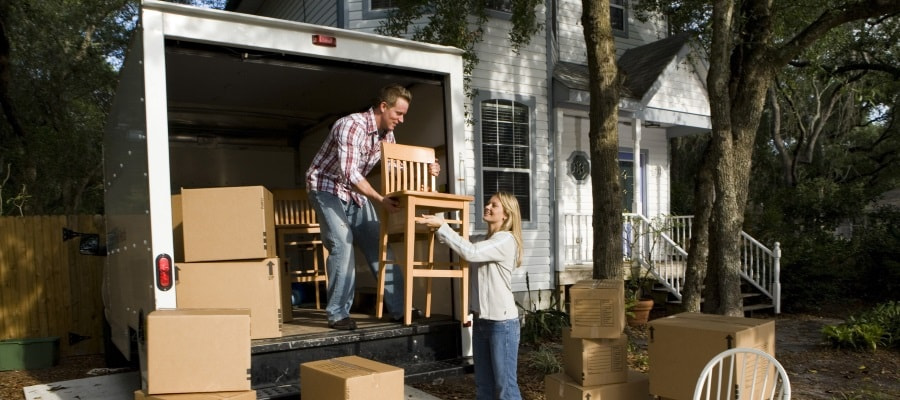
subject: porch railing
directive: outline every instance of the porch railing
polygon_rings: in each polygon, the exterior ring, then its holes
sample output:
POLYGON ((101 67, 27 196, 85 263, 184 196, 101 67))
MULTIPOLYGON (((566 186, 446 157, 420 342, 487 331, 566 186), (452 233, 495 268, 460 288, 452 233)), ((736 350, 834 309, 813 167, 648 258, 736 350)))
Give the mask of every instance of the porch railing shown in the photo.
MULTIPOLYGON (((648 269, 673 296, 680 299, 686 270, 687 250, 691 235, 693 216, 662 216, 651 219, 639 214, 625 213, 623 217, 623 252, 625 260, 635 260, 644 268, 648 269)), ((761 293, 771 299, 776 313, 780 313, 780 262, 781 252, 779 244, 775 242, 774 249, 769 249, 746 233, 742 231, 741 252, 741 276, 761 293)), ((564 219, 564 228, 563 241, 566 265, 591 264, 593 257, 593 241, 592 214, 565 214, 564 219)))
POLYGON ((623 249, 624 259, 634 261, 644 269, 657 278, 658 282, 676 298, 681 300, 681 290, 684 280, 686 263, 688 252, 675 240, 684 228, 673 225, 680 220, 660 217, 651 220, 641 214, 626 213, 623 216, 623 249))

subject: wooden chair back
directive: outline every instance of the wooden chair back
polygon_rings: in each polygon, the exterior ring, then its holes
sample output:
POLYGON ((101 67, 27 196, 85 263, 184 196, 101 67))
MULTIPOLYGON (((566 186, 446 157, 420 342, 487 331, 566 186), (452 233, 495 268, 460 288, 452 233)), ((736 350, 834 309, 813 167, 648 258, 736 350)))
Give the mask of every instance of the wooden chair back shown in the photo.
POLYGON ((382 192, 387 194, 406 191, 437 192, 436 178, 429 173, 429 165, 436 161, 434 148, 382 142, 382 192))
POLYGON ((290 282, 307 283, 313 283, 315 287, 317 309, 321 309, 319 282, 325 282, 327 288, 327 271, 325 267, 326 251, 319 236, 320 230, 315 211, 309 201, 306 191, 302 189, 282 189, 272 191, 275 211, 275 223, 278 246, 278 254, 284 266, 287 276, 285 289, 290 293, 290 282))
POLYGON ((316 226, 318 225, 315 212, 308 200, 306 191, 302 189, 283 189, 279 190, 273 190, 273 194, 275 213, 275 224, 276 228, 316 226))

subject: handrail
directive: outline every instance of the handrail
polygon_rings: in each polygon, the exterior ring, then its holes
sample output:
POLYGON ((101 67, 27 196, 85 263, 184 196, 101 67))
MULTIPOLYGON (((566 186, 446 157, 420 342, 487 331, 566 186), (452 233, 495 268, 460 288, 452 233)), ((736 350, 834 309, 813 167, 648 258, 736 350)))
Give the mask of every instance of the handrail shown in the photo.
POLYGON ((681 290, 684 280, 684 268, 688 254, 686 250, 675 241, 667 232, 672 232, 671 220, 664 218, 657 218, 651 220, 641 214, 629 213, 623 213, 623 241, 628 249, 635 249, 625 253, 626 259, 636 260, 640 266, 657 279, 658 284, 662 286, 676 298, 681 300, 681 290))
MULTIPOLYGON (((685 250, 690 241, 693 216, 661 216, 651 219, 636 213, 623 213, 623 251, 626 261, 634 259, 658 279, 659 284, 667 289, 676 298, 681 299, 681 291, 683 286, 688 252, 685 250)), ((780 264, 781 254, 780 244, 776 242, 772 250, 742 230, 741 235, 741 262, 740 273, 744 280, 771 299, 776 313, 780 313, 781 304, 780 264)), ((591 264, 593 257, 593 242, 592 215, 583 213, 564 214, 563 240, 565 263, 569 265, 591 264)))

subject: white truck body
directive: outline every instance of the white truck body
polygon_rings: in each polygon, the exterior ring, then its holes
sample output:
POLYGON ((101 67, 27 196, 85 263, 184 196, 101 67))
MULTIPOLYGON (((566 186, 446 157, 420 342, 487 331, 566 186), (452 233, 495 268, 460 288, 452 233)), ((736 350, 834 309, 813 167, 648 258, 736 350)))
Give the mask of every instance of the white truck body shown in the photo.
POLYGON ((143 318, 152 310, 177 308, 176 286, 162 287, 157 279, 156 259, 175 260, 171 198, 180 188, 256 185, 278 188, 303 188, 303 173, 331 124, 338 116, 365 109, 382 85, 399 82, 413 91, 413 101, 407 121, 397 130, 398 142, 444 148, 442 180, 456 183, 455 156, 465 150, 465 123, 462 52, 457 49, 319 26, 154 1, 143 1, 133 42, 120 73, 120 84, 104 139, 107 264, 103 289, 105 315, 111 329, 110 339, 126 358, 133 354, 132 345, 141 343, 143 318))

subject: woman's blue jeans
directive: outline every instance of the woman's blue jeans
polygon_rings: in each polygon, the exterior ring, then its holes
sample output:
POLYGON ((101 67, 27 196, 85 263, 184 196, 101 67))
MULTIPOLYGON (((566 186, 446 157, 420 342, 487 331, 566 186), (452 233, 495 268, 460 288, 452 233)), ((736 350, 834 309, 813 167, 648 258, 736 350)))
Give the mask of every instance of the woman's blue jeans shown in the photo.
MULTIPOLYGON (((309 199, 316 211, 321 230, 321 236, 324 246, 328 251, 326 266, 328 277, 328 302, 325 310, 329 321, 334 322, 349 317, 355 289, 355 273, 354 244, 362 252, 371 271, 376 278, 379 268, 379 250, 380 226, 377 214, 372 204, 368 201, 361 207, 352 202, 346 202, 331 193, 315 191, 309 191, 309 199)), ((388 313, 395 319, 403 315, 403 285, 402 272, 394 266, 387 269, 385 283, 385 303, 388 313)), ((389 247, 388 259, 393 259, 393 255, 389 247)))
POLYGON ((476 319, 473 324, 473 352, 477 400, 518 400, 522 398, 517 382, 517 361, 520 338, 520 324, 518 318, 501 321, 497 321, 482 319, 476 319))

